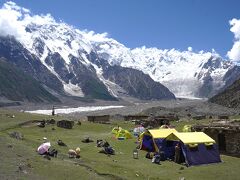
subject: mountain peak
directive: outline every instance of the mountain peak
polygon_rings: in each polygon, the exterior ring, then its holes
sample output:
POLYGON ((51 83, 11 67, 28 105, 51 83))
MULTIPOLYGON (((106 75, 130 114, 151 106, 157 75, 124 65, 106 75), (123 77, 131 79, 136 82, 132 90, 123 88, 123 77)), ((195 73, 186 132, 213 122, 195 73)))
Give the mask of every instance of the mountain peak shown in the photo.
POLYGON ((61 21, 55 20, 50 14, 42 15, 34 15, 27 9, 18 6, 13 2, 6 2, 0 10, 0 36, 5 36, 10 35, 15 37, 32 55, 36 56, 47 69, 55 76, 56 76, 63 85, 65 91, 73 95, 84 95, 84 91, 81 86, 80 79, 77 74, 83 75, 85 70, 77 73, 73 63, 80 68, 88 69, 88 73, 93 72, 100 80, 95 79, 97 84, 101 82, 107 86, 102 74, 107 67, 116 65, 122 67, 136 69, 148 75, 155 81, 161 83, 170 89, 177 96, 201 97, 212 95, 212 90, 205 93, 199 92, 199 90, 204 91, 206 84, 213 86, 213 89, 219 89, 223 87, 225 83, 223 78, 227 71, 234 66, 231 62, 223 59, 215 51, 209 52, 199 51, 201 52, 194 52, 192 46, 185 51, 180 51, 176 49, 159 49, 154 47, 148 48, 144 46, 137 48, 131 49, 120 43, 114 39, 109 37, 107 33, 98 34, 93 31, 80 30, 61 21))

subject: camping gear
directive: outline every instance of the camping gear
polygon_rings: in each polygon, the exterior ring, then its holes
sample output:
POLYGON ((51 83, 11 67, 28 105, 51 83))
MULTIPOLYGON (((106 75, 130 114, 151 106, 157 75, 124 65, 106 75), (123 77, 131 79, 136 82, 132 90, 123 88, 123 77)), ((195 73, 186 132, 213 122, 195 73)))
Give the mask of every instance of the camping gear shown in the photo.
POLYGON ((102 150, 99 151, 99 153, 102 153, 110 155, 114 155, 115 154, 115 150, 110 146, 106 147, 103 147, 102 150))
POLYGON ((133 157, 134 159, 138 159, 138 151, 139 150, 135 149, 133 151, 133 157))
POLYGON ((105 151, 107 154, 114 155, 115 154, 115 150, 110 146, 106 147, 105 146, 105 151))
POLYGON ((56 157, 57 157, 58 151, 55 149, 53 149, 49 151, 49 149, 47 153, 49 156, 56 157))
POLYGON ((133 129, 134 135, 135 136, 139 137, 138 136, 142 133, 145 132, 145 128, 143 126, 139 126, 133 129))
POLYGON ((93 140, 88 137, 84 138, 82 141, 83 143, 87 143, 94 142, 93 140))
POLYGON ((97 140, 97 147, 107 147, 111 145, 106 141, 104 141, 100 139, 101 140, 97 140))
POLYGON ((159 153, 155 153, 152 159, 152 163, 159 164, 160 164, 160 162, 161 158, 159 153))
POLYGON ((185 162, 187 166, 215 163, 221 162, 220 155, 215 141, 203 132, 187 132, 181 133, 177 132, 173 132, 173 133, 166 137, 163 144, 167 150, 165 152, 165 156, 166 154, 167 158, 173 159, 174 156, 178 162, 178 163, 185 162), (180 147, 180 154, 175 154, 177 143, 180 147))
POLYGON ((101 153, 102 153, 110 155, 114 155, 115 153, 115 151, 110 145, 107 141, 99 140, 97 140, 97 147, 102 147, 102 149, 98 152, 101 153))
POLYGON ((112 132, 112 135, 113 133, 118 140, 123 140, 132 138, 132 134, 128 131, 124 129, 122 129, 122 128, 118 126, 119 127, 114 127, 111 132, 112 132))
POLYGON ((46 143, 41 144, 38 148, 37 150, 40 155, 42 155, 48 152, 48 151, 51 146, 50 142, 46 142, 46 143))
POLYGON ((120 129, 117 133, 115 137, 120 140, 129 139, 133 138, 132 137, 132 134, 128 131, 124 129, 120 129))
POLYGON ((162 147, 162 145, 164 138, 165 138, 173 132, 178 132, 174 129, 153 129, 145 132, 140 135, 140 150, 144 150, 150 152, 159 152, 162 147))
POLYGON ((37 126, 43 128, 44 128, 46 123, 43 119, 43 121, 39 122, 37 126))
POLYGON ((48 142, 47 138, 45 137, 43 137, 43 141, 44 143, 48 142))
POLYGON ((57 143, 59 146, 67 146, 62 140, 58 140, 57 143))
POLYGON ((100 139, 98 139, 97 142, 97 147, 103 147, 104 141, 100 139))

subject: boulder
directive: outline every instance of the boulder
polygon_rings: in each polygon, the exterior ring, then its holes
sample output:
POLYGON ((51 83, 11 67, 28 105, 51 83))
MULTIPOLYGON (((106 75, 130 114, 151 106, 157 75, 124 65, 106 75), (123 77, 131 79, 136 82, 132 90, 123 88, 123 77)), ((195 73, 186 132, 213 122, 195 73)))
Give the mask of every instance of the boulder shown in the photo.
POLYGON ((47 120, 46 123, 49 124, 55 124, 57 122, 53 119, 49 119, 51 120, 47 120))
POLYGON ((23 135, 19 132, 12 132, 8 134, 10 135, 9 136, 13 138, 15 138, 19 140, 23 140, 23 135))
POLYGON ((62 128, 71 129, 72 129, 74 125, 74 121, 66 120, 61 120, 57 122, 57 126, 62 128))

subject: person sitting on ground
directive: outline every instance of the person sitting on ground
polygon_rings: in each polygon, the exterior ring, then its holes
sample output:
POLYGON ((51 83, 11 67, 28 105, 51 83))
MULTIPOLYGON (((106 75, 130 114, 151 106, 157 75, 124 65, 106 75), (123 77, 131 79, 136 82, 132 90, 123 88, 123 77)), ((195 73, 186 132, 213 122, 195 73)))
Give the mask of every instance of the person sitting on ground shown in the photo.
POLYGON ((97 147, 102 147, 103 141, 102 139, 98 139, 97 142, 97 147))
POLYGON ((106 141, 104 141, 100 139, 101 140, 97 140, 97 147, 107 147, 111 145, 106 141))
POLYGON ((110 145, 106 140, 103 145, 103 147, 109 147, 110 145))
POLYGON ((53 150, 49 150, 47 154, 52 157, 57 157, 58 151, 55 149, 51 149, 53 150))
POLYGON ((159 153, 155 153, 152 159, 152 163, 159 164, 160 164, 160 162, 161 158, 159 153))
POLYGON ((51 160, 50 156, 51 157, 57 157, 58 153, 59 152, 55 149, 51 149, 53 150, 47 149, 49 150, 44 153, 40 155, 43 155, 43 157, 49 160, 51 160))
POLYGON ((75 158, 77 154, 75 150, 71 149, 70 148, 68 152, 69 158, 75 158))

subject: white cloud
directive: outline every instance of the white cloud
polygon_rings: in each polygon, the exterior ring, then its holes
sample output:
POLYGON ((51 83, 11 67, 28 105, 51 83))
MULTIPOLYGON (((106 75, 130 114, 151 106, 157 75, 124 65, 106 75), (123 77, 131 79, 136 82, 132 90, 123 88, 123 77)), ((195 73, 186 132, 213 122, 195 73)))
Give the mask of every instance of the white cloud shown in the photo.
POLYGON ((15 2, 9 1, 4 4, 0 10, 0 36, 6 36, 8 35, 13 36, 21 42, 26 42, 30 41, 31 37, 30 33, 26 31, 26 26, 32 23, 37 25, 52 24, 56 23, 52 16, 50 14, 44 15, 33 15, 29 14, 31 13, 29 9, 23 8, 17 5, 15 2))
POLYGON ((56 24, 56 22, 52 16, 50 15, 52 14, 42 15, 36 15, 32 16, 28 14, 26 16, 25 14, 24 20, 24 24, 27 24, 25 25, 32 23, 38 25, 54 24, 56 24))
POLYGON ((191 51, 194 49, 192 47, 188 47, 188 51, 192 52, 191 51))
POLYGON ((85 30, 83 34, 88 40, 98 42, 108 41, 110 39, 106 37, 108 37, 108 33, 104 32, 106 33, 103 33, 99 34, 101 33, 96 33, 93 31, 89 31, 85 30))
POLYGON ((70 47, 62 45, 66 39, 72 39, 68 36, 64 36, 65 39, 58 38, 60 39, 56 40, 58 35, 52 32, 53 36, 55 35, 54 41, 50 41, 51 38, 47 40, 46 45, 51 49, 58 52, 62 55, 59 51, 64 52, 66 59, 68 59, 68 54, 71 53, 77 56, 79 48, 83 48, 85 51, 90 52, 91 50, 91 41, 96 42, 106 42, 113 39, 108 38, 108 33, 96 33, 93 31, 86 31, 88 30, 81 31, 73 27, 66 24, 62 21, 58 22, 49 14, 33 15, 30 10, 19 6, 15 2, 9 1, 4 4, 0 9, 0 36, 9 36, 7 35, 13 36, 20 42, 25 46, 30 49, 32 49, 35 38, 39 36, 43 32, 47 29, 52 29, 57 31, 63 34, 66 29, 75 30, 78 34, 78 36, 82 37, 82 42, 77 42, 73 41, 71 44, 72 52, 68 49, 70 47), (39 32, 35 31, 31 32, 25 27, 33 27, 32 30, 35 27, 39 28, 39 32), (58 44, 58 40, 62 42, 58 44), (41 26, 42 28, 43 31, 41 31, 41 26))
POLYGON ((0 35, 2 36, 11 35, 16 37, 17 38, 18 38, 23 34, 26 32, 24 27, 19 19, 21 19, 23 15, 21 12, 21 8, 16 5, 15 3, 11 2, 6 2, 0 10, 0 35))
POLYGON ((235 19, 235 18, 229 21, 229 22, 231 26, 230 31, 233 32, 234 36, 234 42, 233 46, 231 50, 227 52, 227 56, 233 61, 235 62, 239 62, 240 60, 240 19, 235 19))
POLYGON ((236 61, 240 61, 240 41, 235 41, 231 50, 229 52, 228 50, 227 56, 232 60, 238 62, 236 61))

